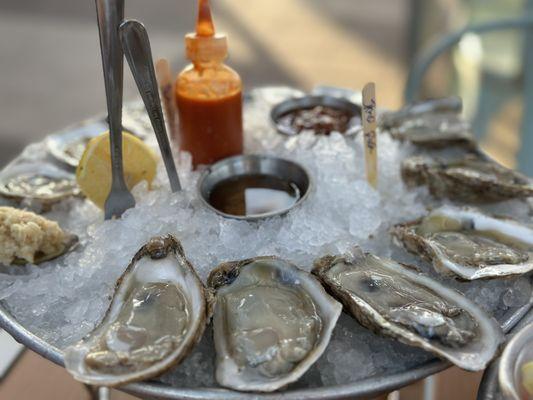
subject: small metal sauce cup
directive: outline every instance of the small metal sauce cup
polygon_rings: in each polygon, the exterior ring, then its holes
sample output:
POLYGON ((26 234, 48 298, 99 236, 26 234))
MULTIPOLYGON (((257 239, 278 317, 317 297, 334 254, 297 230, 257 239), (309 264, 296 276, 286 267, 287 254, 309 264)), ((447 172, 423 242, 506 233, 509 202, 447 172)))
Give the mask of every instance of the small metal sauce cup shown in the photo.
POLYGON ((524 363, 532 360, 533 352, 533 322, 531 322, 520 330, 508 343, 503 351, 499 365, 499 380, 500 388, 506 399, 519 400, 523 398, 521 395, 522 389, 521 375, 520 366, 524 363))
MULTIPOLYGON (((294 136, 299 134, 287 127, 280 126, 278 123, 279 119, 290 112, 306 109, 310 109, 319 106, 329 107, 335 109, 347 112, 351 119, 355 117, 361 119, 361 107, 354 103, 345 99, 326 95, 306 95, 305 97, 293 98, 283 101, 272 108, 270 114, 271 122, 279 133, 289 136, 294 136)), ((362 129, 361 122, 358 124, 349 124, 348 129, 341 134, 348 136, 354 136, 362 129)))
POLYGON ((312 181, 310 175, 304 167, 292 161, 276 157, 263 155, 240 155, 224 159, 212 165, 204 171, 198 182, 197 188, 200 198, 206 207, 226 218, 253 221, 287 213, 290 210, 299 205, 307 198, 312 186, 312 181), (295 203, 288 207, 267 213, 248 215, 235 215, 226 213, 212 206, 209 201, 211 193, 217 184, 233 177, 244 176, 247 175, 264 175, 274 177, 295 185, 299 191, 300 197, 295 203))

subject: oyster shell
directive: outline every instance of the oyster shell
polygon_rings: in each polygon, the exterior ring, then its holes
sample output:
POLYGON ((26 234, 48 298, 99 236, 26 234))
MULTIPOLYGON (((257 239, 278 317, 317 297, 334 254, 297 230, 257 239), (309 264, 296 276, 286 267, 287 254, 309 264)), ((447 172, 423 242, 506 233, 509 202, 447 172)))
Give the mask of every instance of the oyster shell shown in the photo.
POLYGON ((208 285, 217 291, 213 321, 215 346, 217 354, 216 379, 221 385, 243 391, 274 391, 298 379, 321 356, 328 344, 332 332, 343 307, 325 292, 321 285, 313 276, 284 260, 274 257, 258 257, 251 259, 221 264, 209 276, 208 285))
POLYGON ((382 129, 388 129, 402 125, 406 121, 424 116, 430 114, 438 114, 442 113, 447 114, 459 114, 462 110, 462 101, 460 97, 454 96, 429 100, 410 104, 399 110, 394 112, 383 112, 379 118, 379 124, 382 129))
POLYGON ((9 166, 0 173, 0 195, 18 202, 26 201, 29 202, 36 202, 42 205, 45 209, 53 204, 71 196, 77 196, 81 193, 73 174, 58 168, 51 164, 35 163, 22 163, 9 166))
POLYGON ((193 268, 186 258, 179 242, 171 235, 152 239, 138 251, 122 276, 118 280, 112 301, 103 319, 95 329, 78 343, 65 349, 65 365, 74 378, 85 383, 101 386, 114 386, 157 376, 186 357, 203 334, 209 314, 208 295, 193 268))
POLYGON ((76 168, 82 156, 87 144, 92 138, 97 136, 108 130, 108 124, 103 120, 97 119, 81 123, 65 130, 48 136, 46 140, 46 144, 49 152, 54 158, 72 167, 76 168))
POLYGON ((417 156, 406 159, 402 164, 401 169, 402 178, 407 185, 411 187, 423 185, 427 185, 433 196, 440 198, 447 198, 467 202, 476 202, 480 203, 500 201, 515 198, 524 198, 533 196, 533 184, 530 179, 515 171, 506 168, 490 160, 486 160, 471 154, 460 159, 448 161, 438 160, 421 156, 417 156))
POLYGON ((404 343, 422 348, 450 361, 461 368, 474 371, 483 369, 493 357, 503 337, 502 332, 495 320, 486 315, 480 308, 458 293, 425 276, 413 271, 398 263, 363 252, 358 249, 353 256, 326 256, 316 261, 313 271, 323 283, 344 305, 346 310, 356 318, 361 324, 377 333, 393 337, 404 343))
MULTIPOLYGON (((46 140, 46 145, 50 154, 59 161, 76 169, 88 142, 93 138, 100 135, 108 130, 108 125, 104 117, 100 117, 83 122, 48 136, 46 140)), ((124 131, 131 133, 144 141, 152 130, 150 122, 142 101, 124 104, 122 123, 124 131)))
POLYGON ((424 218, 403 224, 396 225, 391 231, 396 241, 402 243, 406 249, 427 259, 432 262, 435 269, 445 275, 455 275, 468 280, 525 273, 533 269, 533 227, 525 225, 508 218, 490 216, 472 208, 460 208, 445 206, 431 212, 424 218))
POLYGON ((453 114, 426 114, 418 117, 406 120, 399 126, 390 128, 389 132, 393 138, 403 141, 408 141, 416 145, 435 148, 440 148, 452 145, 456 145, 474 149, 476 147, 476 143, 472 134, 470 124, 457 115, 453 114))

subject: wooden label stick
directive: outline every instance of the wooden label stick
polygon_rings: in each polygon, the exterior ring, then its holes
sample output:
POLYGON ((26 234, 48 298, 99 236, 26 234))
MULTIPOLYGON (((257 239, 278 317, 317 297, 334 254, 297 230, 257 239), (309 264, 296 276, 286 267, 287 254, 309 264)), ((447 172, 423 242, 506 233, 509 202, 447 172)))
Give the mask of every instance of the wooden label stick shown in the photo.
POLYGON ((172 75, 169 63, 166 58, 162 58, 157 60, 155 68, 158 82, 162 98, 163 106, 166 116, 168 127, 171 136, 175 141, 178 137, 177 132, 177 120, 176 122, 177 115, 173 89, 173 84, 172 75))
POLYGON ((367 180, 374 188, 377 188, 377 158, 376 115, 375 84, 372 82, 365 85, 362 92, 363 100, 363 115, 362 115, 364 134, 365 160, 367 180))

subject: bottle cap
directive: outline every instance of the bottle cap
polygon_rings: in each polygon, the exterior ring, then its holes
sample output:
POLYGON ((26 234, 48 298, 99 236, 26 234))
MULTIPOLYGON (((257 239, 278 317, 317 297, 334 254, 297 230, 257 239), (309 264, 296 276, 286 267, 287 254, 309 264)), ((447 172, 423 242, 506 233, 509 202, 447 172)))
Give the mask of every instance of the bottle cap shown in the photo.
POLYGON ((201 36, 196 33, 190 33, 185 36, 186 52, 187 58, 194 62, 200 62, 219 61, 225 59, 227 55, 227 39, 226 35, 220 34, 216 34, 212 36, 201 36))

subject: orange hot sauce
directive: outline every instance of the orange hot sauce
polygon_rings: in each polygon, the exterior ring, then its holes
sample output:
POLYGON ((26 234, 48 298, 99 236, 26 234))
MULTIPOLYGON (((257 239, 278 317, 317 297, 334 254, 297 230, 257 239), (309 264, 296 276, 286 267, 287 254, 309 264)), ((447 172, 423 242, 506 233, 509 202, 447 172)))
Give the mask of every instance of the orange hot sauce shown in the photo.
POLYGON ((180 148, 191 153, 194 167, 200 164, 209 164, 226 157, 243 153, 242 102, 242 83, 238 74, 223 63, 227 55, 227 36, 215 33, 208 0, 199 0, 199 8, 196 31, 185 36, 187 58, 193 62, 179 73, 175 85, 175 92, 179 118, 179 139, 180 148))

